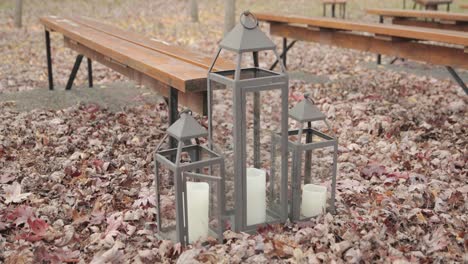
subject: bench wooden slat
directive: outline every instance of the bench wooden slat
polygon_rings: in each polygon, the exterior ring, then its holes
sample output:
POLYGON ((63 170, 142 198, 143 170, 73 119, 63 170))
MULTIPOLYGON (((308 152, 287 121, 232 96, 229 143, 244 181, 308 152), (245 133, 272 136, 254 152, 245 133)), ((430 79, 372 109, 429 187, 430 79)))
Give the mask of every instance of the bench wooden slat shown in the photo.
MULTIPOLYGON (((84 25, 113 36, 156 51, 163 53, 167 55, 207 69, 211 66, 213 58, 204 54, 192 52, 184 48, 170 45, 168 45, 156 39, 151 39, 136 33, 124 30, 90 18, 80 17, 72 17, 71 20, 80 24, 84 25)), ((214 70, 219 71, 230 70, 235 69, 235 65, 231 62, 220 58, 217 61, 214 70)))
POLYGON ((424 28, 405 26, 380 24, 374 23, 364 23, 347 21, 334 19, 320 18, 313 18, 298 16, 286 16, 267 13, 255 13, 258 20, 262 21, 282 23, 292 23, 308 25, 317 27, 338 29, 339 30, 347 30, 361 32, 366 32, 376 34, 427 41, 434 41, 449 44, 460 45, 465 47, 468 46, 468 33, 462 32, 424 28))
POLYGON ((68 19, 50 16, 41 18, 41 22, 49 29, 59 32, 65 36, 94 50, 118 62, 126 65, 177 89, 183 92, 190 91, 195 91, 206 87, 206 78, 207 74, 206 69, 174 58, 165 54, 161 53, 121 39, 113 36, 104 34, 96 30, 76 23, 68 19))
MULTIPOLYGON (((170 96, 170 86, 158 81, 151 77, 134 69, 113 61, 101 54, 65 37, 64 40, 65 46, 77 52, 94 61, 98 62, 115 71, 125 76, 139 84, 141 84, 156 91, 166 98, 170 96)), ((180 104, 185 106, 196 112, 201 113, 205 112, 204 106, 206 103, 205 97, 203 92, 187 92, 178 94, 178 100, 180 104)))
POLYGON ((468 54, 463 49, 410 41, 389 41, 374 37, 360 34, 355 34, 345 31, 321 31, 311 30, 306 27, 294 26, 282 23, 272 23, 270 26, 270 33, 273 35, 291 39, 308 41, 328 45, 387 55, 397 57, 411 59, 439 65, 448 65, 468 69, 468 54))
POLYGON ((411 18, 420 18, 437 19, 447 21, 453 21, 468 22, 468 14, 460 13, 449 12, 437 11, 422 11, 402 9, 366 9, 366 13, 376 15, 387 17, 411 18))

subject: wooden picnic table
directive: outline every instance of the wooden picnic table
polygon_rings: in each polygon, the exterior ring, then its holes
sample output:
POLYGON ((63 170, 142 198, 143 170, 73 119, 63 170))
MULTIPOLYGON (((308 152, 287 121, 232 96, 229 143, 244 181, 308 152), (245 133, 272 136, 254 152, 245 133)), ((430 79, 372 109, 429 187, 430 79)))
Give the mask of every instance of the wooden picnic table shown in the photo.
MULTIPOLYGON (((158 39, 146 37, 130 31, 126 31, 118 28, 92 19, 81 17, 66 17, 49 16, 39 19, 45 27, 49 82, 49 90, 54 88, 53 80, 50 38, 50 32, 56 32, 63 35, 66 47, 73 49, 78 54, 67 85, 65 89, 71 89, 75 77, 83 58, 88 58, 88 67, 89 85, 92 86, 92 72, 91 61, 96 61, 118 72, 134 81, 156 90, 168 99, 171 123, 177 119, 177 108, 179 103, 197 112, 202 113, 206 112, 207 102, 206 94, 207 74, 212 58, 207 55, 190 51, 186 48, 170 45, 158 39)), ((234 65, 230 62, 223 60, 218 60, 214 70, 229 70, 234 69, 234 65)))
POLYGON ((433 28, 449 30, 455 30, 468 32, 468 14, 463 13, 459 13, 435 11, 422 11, 398 9, 365 9, 368 14, 378 15, 382 24, 385 18, 389 18, 392 20, 392 24, 412 26, 433 28))
POLYGON ((339 16, 344 19, 346 15, 346 8, 347 0, 322 0, 323 10, 323 15, 325 18, 326 14, 326 10, 327 6, 330 6, 331 12, 331 17, 335 17, 336 6, 338 6, 339 12, 339 16))
POLYGON ((450 6, 453 2, 453 0, 413 0, 414 4, 412 9, 416 9, 417 5, 418 5, 426 10, 438 10, 439 5, 446 5, 446 10, 449 11, 450 11, 450 6))
POLYGON ((329 45, 409 59, 446 66, 449 71, 461 87, 468 93, 468 88, 452 67, 457 67, 468 69, 468 33, 463 32, 408 26, 358 22, 323 18, 314 18, 299 16, 278 15, 269 13, 254 13, 258 20, 270 23, 270 34, 283 37, 283 51, 281 56, 286 64, 287 53, 298 40, 309 41, 329 45), (294 39, 288 44, 288 39, 294 39))

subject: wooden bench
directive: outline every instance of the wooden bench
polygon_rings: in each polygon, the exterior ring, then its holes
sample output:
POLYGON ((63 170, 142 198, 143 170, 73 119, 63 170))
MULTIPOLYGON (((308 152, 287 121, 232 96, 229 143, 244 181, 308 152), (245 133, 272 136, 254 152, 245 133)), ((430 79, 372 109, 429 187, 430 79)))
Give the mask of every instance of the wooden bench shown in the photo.
POLYGON ((446 10, 449 11, 450 11, 450 6, 453 1, 454 0, 413 0, 414 3, 413 8, 414 10, 419 4, 420 9, 424 8, 426 10, 438 10, 439 5, 446 5, 446 10))
MULTIPOLYGON (((270 23, 270 31, 271 35, 283 37, 283 51, 281 55, 285 64, 287 60, 287 53, 298 40, 309 41, 329 45, 409 59, 446 66, 449 71, 460 86, 468 93, 468 88, 452 67, 457 67, 468 69, 468 33, 456 31, 452 31, 406 26, 356 22, 322 18, 313 18, 298 16, 284 16, 267 13, 255 13, 258 20, 270 23), (288 45, 288 38, 295 39, 288 45)), ((276 66, 276 62, 272 67, 276 66)))
POLYGON ((335 15, 336 5, 339 9, 339 16, 344 19, 346 15, 346 6, 347 0, 322 0, 323 10, 323 15, 325 18, 326 14, 326 9, 328 4, 329 5, 331 10, 331 15, 334 19, 335 15))
POLYGON ((440 29, 461 31, 468 32, 468 14, 436 11, 421 11, 397 9, 365 9, 368 14, 378 15, 380 23, 384 23, 384 18, 390 18, 393 24, 402 25, 424 27, 440 29))
MULTIPOLYGON (((71 89, 83 57, 88 58, 88 76, 89 86, 92 87, 92 61, 96 61, 118 72, 136 82, 156 90, 168 99, 170 123, 174 122, 178 117, 178 103, 186 106, 199 113, 206 113, 207 105, 206 90, 208 69, 213 59, 209 56, 193 52, 183 48, 166 44, 154 38, 148 38, 132 32, 123 30, 88 18, 78 17, 65 18, 53 16, 47 16, 40 19, 41 23, 45 26, 45 31, 48 71, 49 83, 49 89, 54 89, 50 40, 50 32, 56 32, 63 35, 65 46, 79 53, 65 89, 71 89)), ((232 63, 219 59, 214 70, 230 70, 235 68, 232 63)))

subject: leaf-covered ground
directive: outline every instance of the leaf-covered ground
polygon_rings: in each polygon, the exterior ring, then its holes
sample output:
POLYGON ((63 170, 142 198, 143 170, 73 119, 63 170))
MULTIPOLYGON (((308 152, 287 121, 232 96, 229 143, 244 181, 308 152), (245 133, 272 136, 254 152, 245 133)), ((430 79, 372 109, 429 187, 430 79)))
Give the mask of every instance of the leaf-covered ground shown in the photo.
MULTIPOLYGON (((467 101, 463 91, 449 79, 436 79, 428 75, 412 74, 413 64, 400 63, 401 71, 394 71, 384 67, 368 67, 375 55, 306 43, 298 43, 289 56, 290 70, 305 72, 312 76, 326 77, 326 81, 316 82, 291 79, 290 104, 294 105, 304 92, 310 92, 318 106, 328 116, 339 139, 339 161, 337 215, 327 214, 312 221, 267 227, 252 235, 225 232, 225 243, 219 244, 211 240, 185 248, 171 242, 158 240, 156 236, 152 153, 167 127, 167 109, 165 103, 131 106, 120 112, 114 112, 94 104, 82 104, 59 110, 38 109, 19 113, 13 103, 1 103, 0 108, 0 263, 59 263, 63 262, 96 263, 272 263, 369 262, 462 263, 468 261, 468 204, 467 101)), ((84 14, 115 22, 118 26, 134 30, 200 51, 212 53, 222 33, 220 1, 201 1, 201 24, 193 24, 186 19, 185 1, 110 1, 25 1, 26 27, 19 30, 13 28, 10 6, 0 2, 0 94, 47 87, 42 29, 37 22, 37 17, 44 14, 84 14)), ((73 53, 64 48, 59 37, 54 37, 54 64, 58 85, 64 85, 73 60, 73 53)), ((125 78, 102 67, 96 66, 97 83, 108 83, 125 78)), ((289 5, 285 12, 298 13, 319 12, 302 1, 294 1, 297 5, 289 5)), ((252 5, 259 10, 273 10, 286 1, 272 7, 253 1, 240 1, 241 9, 252 5)), ((86 81, 84 71, 79 76, 77 83, 86 81)), ((431 65, 417 65, 430 73, 431 65)), ((351 15, 356 18, 361 14, 357 11, 351 15)))

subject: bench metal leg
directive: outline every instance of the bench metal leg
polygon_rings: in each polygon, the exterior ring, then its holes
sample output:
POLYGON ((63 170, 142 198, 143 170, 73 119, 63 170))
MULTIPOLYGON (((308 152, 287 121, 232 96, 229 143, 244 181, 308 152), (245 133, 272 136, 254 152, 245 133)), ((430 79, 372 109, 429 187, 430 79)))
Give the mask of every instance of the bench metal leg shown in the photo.
POLYGON ((335 18, 335 4, 332 4, 331 7, 331 12, 332 18, 335 18))
MULTIPOLYGON (((254 153, 254 167, 257 168, 261 168, 260 144, 260 109, 261 101, 260 92, 254 92, 253 104, 253 108, 254 122, 253 126, 254 131, 253 131, 254 153)), ((253 52, 253 57, 254 65, 255 67, 259 67, 258 56, 258 52, 253 52)))
MULTIPOLYGON (((170 93, 168 102, 169 124, 170 125, 174 123, 178 118, 178 91, 176 88, 170 87, 170 93)), ((177 141, 171 137, 170 142, 170 147, 173 148, 177 147, 177 141)))
POLYGON ((50 36, 50 32, 47 30, 45 30, 46 51, 47 62, 48 72, 49 90, 53 90, 54 89, 53 78, 52 62, 51 53, 50 36))
POLYGON ((446 66, 447 69, 454 79, 464 91, 466 95, 467 94, 468 96, 468 88, 467 86, 461 78, 454 69, 450 66, 446 66))
POLYGON ((282 56, 283 62, 285 67, 287 68, 287 38, 283 38, 283 58, 282 56))
POLYGON ((66 90, 70 90, 72 88, 73 84, 73 82, 79 69, 79 67, 82 61, 83 57, 83 55, 79 54, 76 58, 75 63, 69 78, 66 86, 66 90))
POLYGON ((93 83, 92 66, 92 61, 89 57, 88 59, 87 57, 88 79, 89 88, 92 88, 93 87, 93 83))
MULTIPOLYGON (((283 46, 283 50, 280 56, 283 60, 284 66, 287 67, 286 62, 286 55, 288 51, 292 48, 297 41, 298 40, 293 40, 285 49, 283 46)), ((278 64, 278 60, 276 60, 272 65, 270 68, 270 70, 273 70, 276 66, 278 64)), ((286 38, 283 38, 283 45, 288 43, 286 38)))
MULTIPOLYGON (((382 61, 382 57, 381 54, 378 54, 377 57, 377 64, 380 65, 381 65, 382 61)), ((379 23, 383 23, 384 21, 384 20, 383 16, 379 16, 379 23)))

